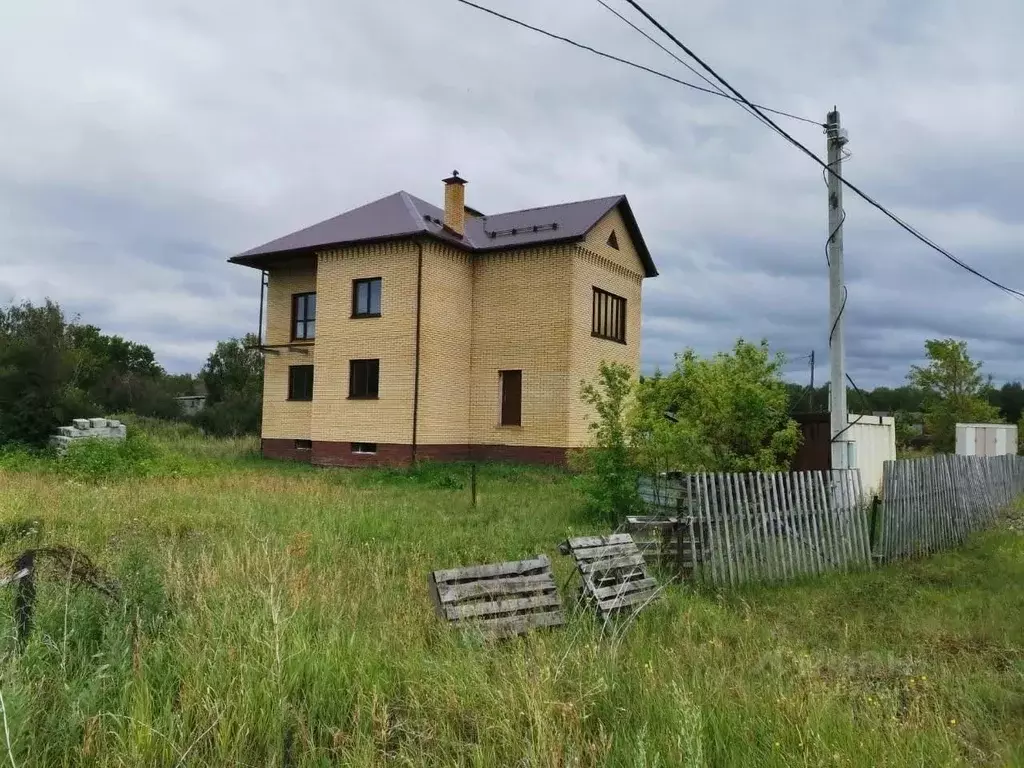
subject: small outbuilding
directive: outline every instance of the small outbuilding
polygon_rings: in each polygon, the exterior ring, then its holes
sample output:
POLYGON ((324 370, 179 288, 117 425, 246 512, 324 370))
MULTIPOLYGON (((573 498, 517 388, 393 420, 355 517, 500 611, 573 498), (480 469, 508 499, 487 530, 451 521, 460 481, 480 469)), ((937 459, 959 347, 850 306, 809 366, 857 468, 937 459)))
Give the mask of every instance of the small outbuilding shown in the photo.
POLYGON ((957 423, 956 428, 956 454, 970 456, 989 456, 1016 455, 1018 443, 1018 427, 1012 424, 957 423))

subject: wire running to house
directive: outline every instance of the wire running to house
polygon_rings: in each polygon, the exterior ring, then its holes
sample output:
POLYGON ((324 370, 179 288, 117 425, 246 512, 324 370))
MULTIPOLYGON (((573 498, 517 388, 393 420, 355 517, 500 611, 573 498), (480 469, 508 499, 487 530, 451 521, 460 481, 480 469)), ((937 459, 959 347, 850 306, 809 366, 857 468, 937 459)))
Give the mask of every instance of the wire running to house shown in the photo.
MULTIPOLYGON (((742 100, 723 92, 721 88, 715 86, 716 89, 708 88, 680 79, 666 73, 598 49, 565 36, 554 33, 468 0, 455 0, 460 3, 526 29, 530 30, 609 60, 634 68, 697 91, 720 97, 744 105, 742 100)), ((802 117, 761 105, 756 105, 760 110, 821 126, 820 121, 802 117)))
MULTIPOLYGON (((787 132, 761 110, 759 106, 751 102, 658 21, 635 0, 624 0, 629 4, 713 77, 738 100, 755 112, 757 117, 828 172, 833 173, 827 164, 812 151, 787 132)), ((960 259, 923 234, 845 178, 839 176, 839 182, 874 207, 907 232, 964 270, 1019 300, 1024 300, 1024 293, 1009 287, 989 277, 960 259)))

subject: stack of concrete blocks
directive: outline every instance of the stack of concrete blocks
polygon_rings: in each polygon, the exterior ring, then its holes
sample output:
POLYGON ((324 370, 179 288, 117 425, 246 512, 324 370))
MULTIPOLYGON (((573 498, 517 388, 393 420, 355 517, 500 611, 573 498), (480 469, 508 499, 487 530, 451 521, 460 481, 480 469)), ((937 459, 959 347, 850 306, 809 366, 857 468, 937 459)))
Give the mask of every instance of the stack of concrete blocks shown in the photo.
POLYGON ((50 444, 56 448, 58 452, 63 454, 72 443, 88 439, 99 439, 123 441, 126 437, 126 426, 117 420, 101 418, 92 418, 90 419, 74 419, 71 426, 63 426, 58 428, 58 434, 51 437, 50 444))

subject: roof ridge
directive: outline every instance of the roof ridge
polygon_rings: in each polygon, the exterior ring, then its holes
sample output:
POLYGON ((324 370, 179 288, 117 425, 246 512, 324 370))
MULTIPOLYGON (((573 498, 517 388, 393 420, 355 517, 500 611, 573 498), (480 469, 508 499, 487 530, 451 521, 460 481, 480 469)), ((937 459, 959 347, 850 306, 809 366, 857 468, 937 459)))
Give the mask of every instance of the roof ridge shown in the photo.
POLYGON ((548 205, 505 211, 485 215, 484 218, 514 214, 524 213, 552 208, 564 207, 564 206, 590 203, 607 200, 617 202, 626 196, 619 193, 619 195, 606 196, 597 198, 592 198, 581 200, 577 200, 561 203, 556 203, 548 205))
POLYGON ((398 194, 401 198, 414 222, 417 229, 425 232, 427 228, 424 223, 424 214, 419 211, 412 199, 412 195, 404 190, 399 190, 398 194))

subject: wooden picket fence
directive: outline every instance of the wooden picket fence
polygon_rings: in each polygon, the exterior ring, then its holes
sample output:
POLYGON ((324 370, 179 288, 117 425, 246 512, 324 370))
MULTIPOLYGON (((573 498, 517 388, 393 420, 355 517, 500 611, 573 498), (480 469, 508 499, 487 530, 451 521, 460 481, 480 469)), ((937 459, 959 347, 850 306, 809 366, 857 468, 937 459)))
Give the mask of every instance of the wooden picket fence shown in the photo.
POLYGON ((675 518, 675 551, 678 575, 722 586, 734 586, 751 582, 782 582, 808 575, 867 568, 871 565, 867 506, 862 499, 859 471, 852 470, 767 473, 676 473, 641 479, 639 491, 655 517, 675 518))
POLYGON ((875 553, 877 560, 886 561, 923 555, 958 546, 971 534, 992 524, 1000 512, 1024 493, 1024 457, 1010 455, 994 457, 936 455, 927 458, 887 461, 884 466, 880 519, 877 523, 875 553))

